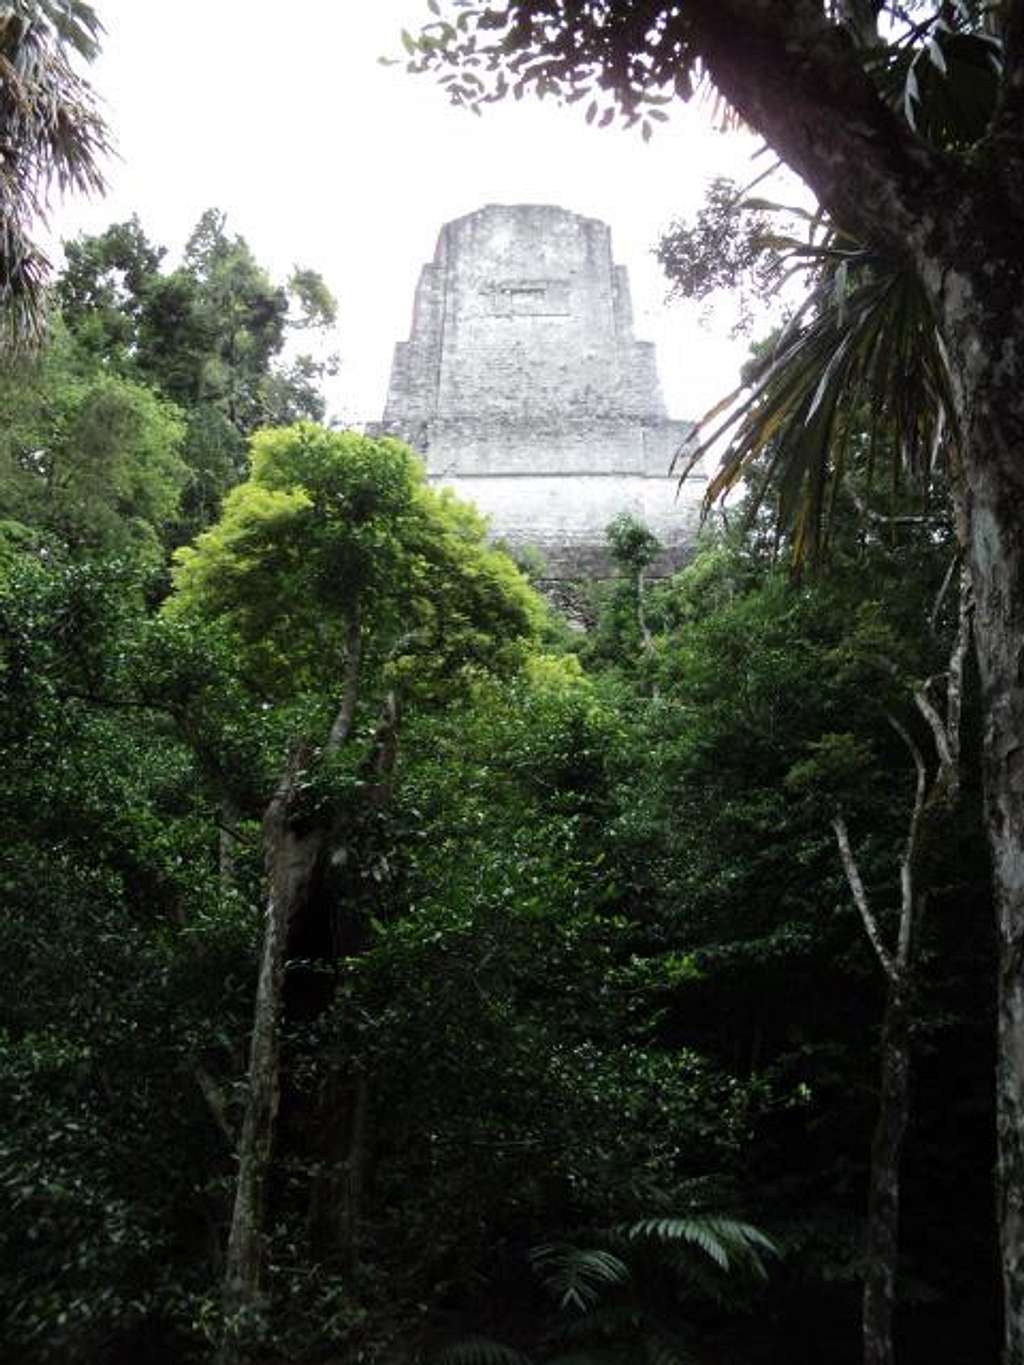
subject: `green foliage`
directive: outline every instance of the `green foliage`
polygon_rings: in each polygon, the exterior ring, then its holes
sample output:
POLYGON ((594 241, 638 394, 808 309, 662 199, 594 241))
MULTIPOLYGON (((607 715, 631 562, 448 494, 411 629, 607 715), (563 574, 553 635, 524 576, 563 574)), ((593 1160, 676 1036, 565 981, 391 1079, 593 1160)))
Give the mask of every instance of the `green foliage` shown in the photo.
MULTIPOLYGON (((771 1241, 751 1225, 726 1218, 698 1215, 686 1218, 664 1217, 640 1220, 604 1234, 617 1250, 598 1245, 585 1248, 569 1243, 544 1244, 533 1249, 528 1255, 531 1269, 565 1318, 548 1326, 542 1358, 551 1363, 603 1361, 608 1351, 622 1350, 632 1359, 639 1347, 645 1358, 656 1362, 690 1358, 677 1327, 670 1327, 645 1301, 644 1286, 653 1274, 665 1269, 698 1287, 728 1298, 726 1279, 730 1273, 765 1278, 763 1254, 777 1254, 771 1241), (667 1248, 671 1253, 679 1246, 692 1249, 711 1262, 719 1279, 671 1254, 659 1266, 657 1248, 667 1248), (641 1257, 636 1276, 623 1256, 630 1250, 641 1257)), ((497 1342, 469 1338, 431 1356, 432 1360, 463 1359, 498 1362, 504 1352, 520 1355, 497 1342)))
POLYGON ((311 269, 296 267, 288 281, 288 292, 298 303, 301 313, 301 321, 295 324, 304 328, 333 326, 337 317, 337 307, 336 302, 319 274, 311 269))
POLYGON ((859 778, 869 771, 873 757, 870 745, 850 733, 824 734, 820 739, 807 743, 808 757, 795 764, 786 775, 785 785, 795 791, 810 791, 817 795, 826 794, 830 791, 844 792, 859 778))
MULTIPOLYGON (((899 903, 896 869, 913 797, 913 772, 886 716, 891 711, 929 753, 930 736, 913 704, 911 680, 942 671, 956 622, 932 606, 950 553, 932 533, 909 526, 890 541, 836 538, 841 549, 828 580, 801 584, 758 570, 756 559, 723 546, 704 552, 667 587, 655 621, 659 696, 635 707, 621 749, 619 812, 608 832, 639 889, 651 926, 640 979, 661 996, 664 1030, 738 1073, 761 1075, 764 1104, 751 1116, 751 1215, 788 1249, 786 1279, 840 1285, 855 1266, 859 1188, 872 1122, 873 1057, 864 1051, 864 1020, 876 1017, 876 969, 845 885, 829 821, 837 803, 849 811, 862 872, 885 932, 891 933, 899 903)), ((971 1046, 971 1005, 986 978, 952 922, 966 913, 980 934, 986 882, 974 772, 965 809, 945 845, 927 850, 928 876, 942 889, 925 925, 927 974, 936 973, 922 1017, 917 1064, 926 1070, 939 1032, 954 1051, 971 1046), (934 1003, 956 977, 958 1023, 934 1003)), ((946 1296, 952 1285, 928 1245, 910 1237, 911 1252, 946 1296)), ((912 1155, 930 1171, 910 1181, 924 1223, 933 1148, 912 1155)))
POLYGON ((629 1276, 629 1268, 617 1255, 601 1249, 584 1249, 566 1245, 552 1244, 534 1248, 530 1254, 531 1265, 540 1278, 546 1290, 552 1294, 560 1308, 586 1312, 596 1304, 604 1288, 623 1283, 629 1276))
POLYGON ((834 525, 837 500, 851 476, 869 486, 884 458, 898 491, 901 478, 911 477, 926 493, 940 468, 949 440, 956 440, 958 421, 944 346, 933 311, 916 277, 834 232, 822 247, 792 239, 775 243, 793 259, 814 264, 811 288, 803 304, 740 388, 703 418, 701 441, 688 458, 695 462, 728 432, 730 441, 706 493, 707 506, 725 496, 753 471, 757 474, 757 495, 750 512, 770 490, 777 496, 780 527, 790 532, 797 562, 822 556, 834 525))
POLYGON ((727 290, 739 302, 739 329, 746 329, 752 320, 754 302, 765 297, 778 284, 783 264, 775 240, 779 234, 777 219, 732 180, 717 176, 707 187, 703 203, 692 224, 678 218, 660 235, 654 252, 670 285, 670 298, 704 300, 719 290, 727 290))
POLYGON ((427 487, 419 460, 400 443, 329 431, 308 423, 260 432, 253 438, 251 477, 228 496, 221 522, 177 553, 176 592, 166 609, 171 618, 202 617, 224 621, 236 635, 256 676, 279 694, 301 687, 330 685, 339 678, 346 629, 355 612, 366 622, 368 643, 408 685, 464 667, 499 667, 517 657, 516 643, 534 635, 542 618, 540 604, 508 558, 483 546, 483 521, 466 506, 427 487))
POLYGON ((446 1347, 430 1358, 436 1365, 530 1365, 530 1357, 503 1343, 480 1337, 463 1339, 446 1347))
POLYGON ((137 218, 64 245, 67 263, 54 291, 65 322, 81 348, 108 369, 153 387, 182 407, 189 427, 183 453, 191 474, 176 535, 179 544, 215 520, 223 494, 245 474, 245 438, 259 426, 322 419, 325 405, 318 386, 335 362, 300 354, 282 363, 281 356, 291 331, 321 333, 335 323, 336 305, 319 273, 297 267, 287 285, 276 285, 255 260, 244 238, 227 234, 224 214, 208 209, 187 242, 183 264, 169 272, 161 268, 167 252, 149 242, 137 218))
POLYGON ((641 571, 650 565, 661 551, 662 547, 656 536, 642 523, 628 513, 622 512, 606 527, 606 534, 613 560, 622 569, 634 573, 641 571))
POLYGON ((8 418, 0 435, 0 493, 9 516, 71 551, 95 553, 136 553, 154 567, 163 560, 161 539, 176 514, 188 471, 180 456, 185 432, 179 410, 138 384, 110 375, 90 362, 62 329, 56 329, 42 358, 8 370, 0 380, 0 401, 8 418))
POLYGON ((764 1253, 776 1254, 777 1249, 771 1240, 750 1224, 727 1218, 709 1216, 684 1218, 660 1217, 640 1220, 622 1229, 621 1234, 631 1241, 648 1240, 663 1244, 682 1243, 695 1248, 705 1255, 725 1273, 736 1267, 748 1269, 762 1279, 766 1274, 763 1259, 764 1253))
POLYGON ((155 1359, 188 1334, 191 1316, 208 1285, 202 1260, 220 1213, 229 1153, 204 1104, 193 1072, 199 1065, 218 1068, 245 1034, 242 1013, 254 930, 248 903, 219 884, 205 787, 171 720, 172 699, 143 693, 156 682, 135 669, 145 645, 144 581, 129 561, 66 563, 24 551, 12 557, 0 576, 0 808, 7 833, 0 859, 0 995, 0 1091, 8 1118, 0 1145, 0 1303, 4 1350, 25 1361, 102 1361, 121 1348, 155 1359))
POLYGON ((186 245, 182 266, 167 274, 160 270, 166 251, 149 243, 137 218, 110 227, 105 233, 66 244, 67 265, 55 292, 69 329, 89 348, 111 363, 154 385, 187 408, 211 404, 242 434, 280 420, 278 405, 299 404, 301 416, 319 418, 323 413, 308 383, 320 373, 309 359, 300 357, 295 383, 274 367, 290 327, 321 330, 333 325, 337 308, 321 277, 313 270, 297 268, 287 286, 277 286, 256 262, 244 238, 227 235, 225 215, 214 209, 205 211, 186 245), (288 315, 292 297, 298 305, 298 318, 288 315))
MULTIPOLYGON (((933 672, 945 652, 951 615, 929 610, 946 551, 922 537, 869 545, 825 582, 799 586, 763 571, 750 547, 711 546, 651 599, 657 698, 622 668, 585 669, 579 656, 534 653, 540 610, 506 560, 483 548, 475 513, 431 494, 404 448, 302 425, 256 438, 250 479, 184 561, 178 593, 154 620, 132 562, 61 562, 10 536, 0 579, 0 739, 6 752, 0 806, 10 837, 0 862, 5 909, 0 918, 0 1090, 11 1117, 0 1146, 0 1288, 10 1349, 25 1361, 201 1357, 215 1324, 216 1247, 228 1212, 233 1150, 197 1078, 213 1081, 227 1126, 236 1126, 262 897, 258 821, 295 734, 321 738, 336 706, 345 612, 363 600, 366 694, 350 750, 307 768, 296 821, 332 820, 344 857, 325 867, 316 906, 346 933, 345 949, 289 964, 283 1124, 269 1232, 275 1350, 284 1358, 404 1353, 425 1360, 662 1360, 780 1350, 796 1362, 853 1316, 860 1187, 872 1114, 877 976, 838 867, 821 786, 842 799, 883 924, 898 900, 892 873, 912 775, 883 710, 907 698, 906 680, 933 672), (364 1212, 347 1258, 311 1218, 347 1150, 349 1098, 361 1078, 370 1112, 364 1212), (371 801, 365 762, 378 692, 397 683, 407 696, 400 767, 387 804, 371 801), (237 832, 226 880, 218 822, 237 832)), ((970 805, 950 846, 930 853, 947 886, 929 919, 920 1042, 922 1129, 912 1140, 929 1179, 908 1192, 908 1210, 955 1207, 957 1248, 934 1216, 909 1242, 916 1275, 943 1308, 979 1247, 962 1186, 980 1126, 984 972, 961 933, 985 892, 970 805)))
POLYGON ((126 222, 112 225, 101 236, 81 238, 64 243, 65 264, 54 290, 63 320, 84 350, 122 368, 131 364, 143 314, 145 293, 157 276, 166 251, 149 242, 136 215, 126 222))
POLYGON ((524 1313, 539 1324, 551 1318, 532 1276, 525 1276, 529 1246, 565 1244, 570 1228, 601 1225, 651 1208, 656 1191, 678 1192, 697 1172, 731 1171, 752 1100, 746 1089, 689 1049, 667 1049, 649 1040, 658 1007, 631 958, 643 931, 624 912, 629 893, 606 836, 615 801, 606 759, 622 723, 573 658, 540 657, 517 679, 479 681, 457 709, 407 719, 396 807, 358 849, 361 862, 373 854, 380 874, 358 907, 366 925, 363 952, 344 964, 341 995, 308 1044, 311 1088, 326 1064, 370 1078, 379 1142, 393 1155, 376 1173, 376 1228, 362 1251, 392 1293, 373 1313, 393 1323, 416 1312, 396 1297, 413 1264, 419 1286, 431 1286, 430 1335, 435 1338, 455 1302, 464 1329, 503 1342, 507 1314, 524 1313), (416 1114, 422 1139, 409 1142, 409 1115, 416 1114), (417 1189, 414 1207, 402 1194, 417 1189))

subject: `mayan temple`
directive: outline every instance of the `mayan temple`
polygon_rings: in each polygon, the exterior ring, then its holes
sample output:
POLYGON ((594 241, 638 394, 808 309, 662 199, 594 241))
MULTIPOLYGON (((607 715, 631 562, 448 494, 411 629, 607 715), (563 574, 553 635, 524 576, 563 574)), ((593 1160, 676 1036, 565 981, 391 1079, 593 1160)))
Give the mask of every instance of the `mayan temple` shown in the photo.
POLYGON ((657 374, 653 344, 635 340, 627 270, 613 261, 609 228, 604 223, 549 205, 491 205, 442 226, 433 261, 423 267, 416 293, 410 337, 396 346, 384 419, 374 430, 400 436, 425 458, 430 478, 472 501, 490 517, 493 535, 517 550, 530 545, 542 553, 552 576, 576 577, 606 570, 605 526, 624 509, 645 522, 667 546, 669 562, 680 560, 693 540, 704 478, 691 477, 680 490, 669 466, 688 436, 691 424, 667 417, 657 374))

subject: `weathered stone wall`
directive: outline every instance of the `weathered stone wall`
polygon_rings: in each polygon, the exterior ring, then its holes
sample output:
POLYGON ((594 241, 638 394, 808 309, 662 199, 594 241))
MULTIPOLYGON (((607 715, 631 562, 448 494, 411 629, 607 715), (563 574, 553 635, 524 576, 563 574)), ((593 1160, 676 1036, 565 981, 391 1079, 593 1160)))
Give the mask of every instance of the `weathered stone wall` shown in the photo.
POLYGON ((625 510, 646 524, 670 550, 660 567, 664 570, 679 562, 690 542, 679 537, 680 510, 675 480, 628 475, 613 477, 583 474, 571 476, 467 477, 443 478, 442 484, 473 503, 491 520, 493 534, 514 551, 533 547, 544 557, 549 577, 604 576, 611 569, 603 530, 614 517, 625 510))
POLYGON ((409 340, 397 345, 383 422, 376 429, 401 436, 425 457, 431 478, 470 498, 491 517, 495 536, 514 546, 535 545, 558 574, 599 569, 604 559, 604 527, 618 511, 628 510, 647 522, 678 560, 692 540, 703 478, 689 479, 680 494, 668 466, 687 438, 690 424, 667 419, 658 379, 653 345, 635 340, 627 271, 613 262, 608 226, 550 205, 489 206, 443 226, 433 261, 420 273, 409 340))

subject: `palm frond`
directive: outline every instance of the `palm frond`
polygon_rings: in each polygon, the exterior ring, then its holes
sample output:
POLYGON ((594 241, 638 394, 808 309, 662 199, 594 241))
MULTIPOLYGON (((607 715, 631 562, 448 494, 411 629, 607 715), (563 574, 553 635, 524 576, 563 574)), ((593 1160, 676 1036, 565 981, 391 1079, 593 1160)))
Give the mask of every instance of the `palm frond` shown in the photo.
POLYGON ((638 1304, 630 1299, 623 1303, 600 1304, 584 1317, 567 1318, 559 1324, 553 1336, 554 1340, 570 1342, 588 1341, 597 1339, 607 1341, 623 1338, 636 1339, 648 1332, 651 1324, 649 1314, 638 1304))
POLYGON ((11 0, 0 15, 0 350, 36 342, 43 331, 44 287, 49 263, 30 238, 34 220, 45 220, 51 186, 61 191, 102 192, 104 184, 100 163, 111 147, 90 87, 72 67, 69 51, 87 59, 95 55, 100 26, 91 6, 80 0, 11 0))
POLYGON ((687 1217, 662 1217, 645 1219, 622 1226, 620 1230, 628 1240, 653 1242, 665 1245, 680 1244, 697 1250, 725 1272, 741 1267, 764 1277, 764 1254, 776 1255, 777 1251, 772 1241, 756 1227, 743 1221, 717 1216, 696 1215, 687 1217))
POLYGON ((544 1365, 619 1365, 620 1357, 618 1352, 599 1345, 591 1348, 583 1348, 566 1354, 545 1358, 544 1365))
POLYGON ((647 1365, 693 1365, 697 1357, 675 1336, 670 1337, 665 1334, 649 1335, 645 1343, 647 1365))
POLYGON ((555 1297, 562 1308, 573 1308, 580 1312, 588 1312, 596 1303, 603 1288, 624 1282, 629 1276, 629 1270, 625 1263, 612 1252, 595 1248, 584 1249, 565 1244, 550 1244, 535 1248, 530 1254, 530 1262, 546 1289, 555 1297))
POLYGON ((895 486, 905 477, 926 486, 938 463, 958 441, 958 419, 946 353, 930 303, 916 276, 863 249, 837 251, 835 247, 803 249, 803 256, 816 264, 818 274, 797 318, 782 332, 749 387, 739 395, 727 416, 689 450, 682 469, 683 478, 724 437, 729 441, 705 494, 705 508, 726 497, 766 454, 768 468, 753 498, 752 516, 770 488, 778 493, 780 526, 792 533, 796 559, 817 557, 827 543, 831 511, 851 457, 859 454, 869 474, 882 431, 890 441, 895 486))
POLYGON ((486 1337, 468 1337, 450 1344, 429 1358, 432 1365, 532 1365, 531 1357, 506 1344, 486 1337))
POLYGON ((668 1330, 661 1321, 633 1301, 620 1304, 602 1305, 587 1315, 571 1319, 559 1328, 555 1339, 584 1343, 566 1353, 545 1360, 545 1365, 596 1365, 607 1360, 616 1347, 627 1347, 627 1361, 636 1362, 639 1349, 649 1365, 691 1365, 693 1357, 679 1332, 668 1330))

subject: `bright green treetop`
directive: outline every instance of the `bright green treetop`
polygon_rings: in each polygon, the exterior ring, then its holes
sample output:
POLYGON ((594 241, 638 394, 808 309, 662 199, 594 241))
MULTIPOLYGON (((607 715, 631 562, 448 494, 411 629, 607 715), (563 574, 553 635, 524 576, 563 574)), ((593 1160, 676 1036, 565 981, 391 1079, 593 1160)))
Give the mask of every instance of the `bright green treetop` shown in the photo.
POLYGON ((171 616, 220 620, 237 635, 251 669, 277 694, 334 682, 353 622, 361 629, 363 646, 401 672, 439 677, 475 663, 487 668, 509 664, 539 629, 543 606, 507 556, 484 545, 484 522, 472 508, 427 486, 420 461, 400 442, 332 431, 304 421, 290 427, 262 430, 252 438, 250 478, 227 495, 221 521, 176 555, 175 592, 166 609, 171 616))

